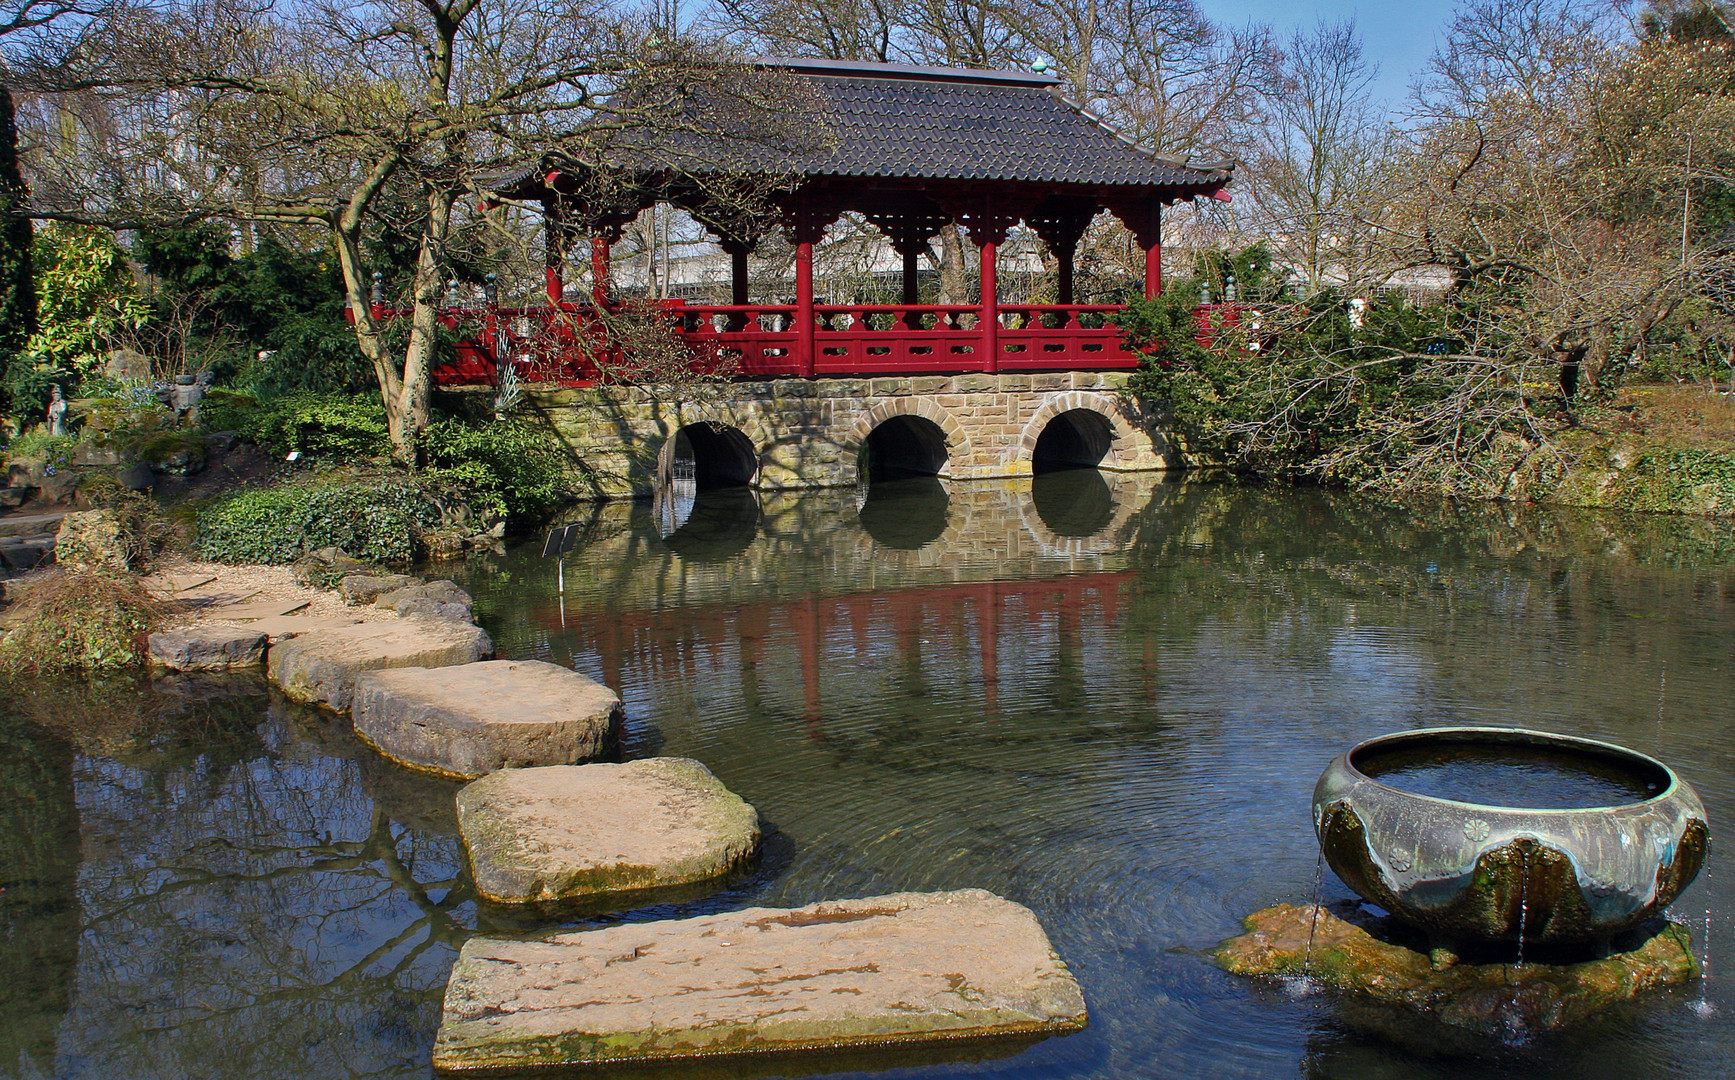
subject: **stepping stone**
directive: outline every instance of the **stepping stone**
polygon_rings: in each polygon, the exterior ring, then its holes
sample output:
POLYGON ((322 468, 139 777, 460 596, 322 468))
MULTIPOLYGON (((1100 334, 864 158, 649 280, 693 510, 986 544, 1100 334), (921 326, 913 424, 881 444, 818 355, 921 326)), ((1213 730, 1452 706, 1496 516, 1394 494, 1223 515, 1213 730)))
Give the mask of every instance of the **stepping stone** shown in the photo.
POLYGON ((343 628, 362 624, 366 621, 359 616, 342 616, 320 617, 297 614, 295 615, 265 617, 247 621, 247 629, 264 633, 271 644, 316 631, 343 628))
POLYGON ((1089 1021, 1080 988, 1030 910, 983 890, 893 895, 784 909, 757 908, 680 920, 631 923, 531 940, 477 936, 466 941, 450 976, 432 1058, 435 1069, 459 1073, 615 1062, 648 1062, 773 1051, 825 1050, 970 1038, 1043 1036, 1083 1029, 1089 1021))
POLYGON ((647 892, 716 881, 746 864, 758 848, 760 833, 756 810, 726 788, 699 762, 681 758, 656 758, 630 762, 514 769, 493 773, 464 787, 457 796, 460 831, 470 857, 474 887, 484 899, 507 904, 539 903, 647 892))
POLYGON ((290 615, 309 606, 311 600, 266 600, 235 604, 227 604, 210 608, 206 613, 211 619, 248 620, 290 615))
POLYGON ((267 637, 259 631, 217 626, 201 626, 185 630, 153 633, 148 637, 148 653, 153 662, 177 671, 209 671, 258 666, 263 663, 267 637))
POLYGON ((486 632, 473 625, 450 620, 400 619, 313 631, 290 638, 268 650, 267 676, 295 700, 319 704, 340 712, 349 710, 355 677, 365 671, 402 667, 440 667, 474 662, 491 656, 494 648, 486 632))
POLYGON ((502 660, 439 668, 397 668, 361 674, 356 680, 351 709, 356 734, 390 760, 407 767, 454 779, 474 779, 503 768, 580 764, 603 753, 621 717, 618 695, 586 676, 550 662, 502 660))

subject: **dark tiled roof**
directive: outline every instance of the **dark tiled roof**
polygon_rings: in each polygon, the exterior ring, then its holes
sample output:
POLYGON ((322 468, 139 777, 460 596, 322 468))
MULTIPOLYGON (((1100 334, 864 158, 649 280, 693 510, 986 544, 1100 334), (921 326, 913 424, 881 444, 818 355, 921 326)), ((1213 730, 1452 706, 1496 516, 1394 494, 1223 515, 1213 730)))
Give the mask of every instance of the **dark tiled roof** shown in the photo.
MULTIPOLYGON (((1157 155, 1122 138, 1061 94, 1055 78, 1027 73, 774 58, 764 58, 759 66, 790 72, 812 85, 829 130, 826 148, 794 153, 686 134, 657 137, 642 131, 623 134, 604 155, 604 159, 681 160, 687 168, 708 159, 725 168, 756 162, 767 171, 793 172, 810 177, 1009 182, 1106 188, 1167 189, 1168 198, 1210 193, 1231 178, 1231 165, 1191 165, 1157 155)), ((479 179, 480 186, 502 191, 536 182, 546 165, 532 162, 479 179)))
POLYGON ((792 163, 805 175, 1006 181, 1115 186, 1195 186, 1216 184, 1228 178, 1227 169, 1202 169, 1161 158, 1122 139, 1060 95, 1056 87, 1031 80, 981 81, 941 77, 884 77, 865 73, 804 73, 830 103, 835 150, 796 158, 792 163))

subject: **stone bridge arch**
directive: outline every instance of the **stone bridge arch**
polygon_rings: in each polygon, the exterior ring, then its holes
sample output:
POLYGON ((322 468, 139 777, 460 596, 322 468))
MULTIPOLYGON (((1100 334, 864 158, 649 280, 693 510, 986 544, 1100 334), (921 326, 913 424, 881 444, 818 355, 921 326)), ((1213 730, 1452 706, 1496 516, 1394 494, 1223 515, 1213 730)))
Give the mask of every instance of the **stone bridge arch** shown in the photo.
POLYGON ((1074 428, 1068 437, 1077 444, 1060 451, 1071 459, 1062 466, 1093 467, 1116 471, 1139 467, 1132 459, 1137 455, 1139 430, 1124 412, 1122 401, 1114 395, 1075 390, 1052 396, 1040 406, 1025 424, 1020 435, 1015 461, 1035 471, 1038 461, 1038 449, 1046 433, 1052 439, 1057 432, 1051 430, 1051 425, 1064 424, 1074 428))
POLYGON ((888 422, 906 417, 929 422, 937 429, 945 457, 934 474, 942 479, 953 479, 958 466, 969 458, 972 452, 970 439, 964 425, 946 408, 928 396, 902 396, 880 401, 858 417, 843 440, 841 447, 843 460, 852 480, 859 482, 862 457, 874 432, 888 422))
POLYGON ((697 479, 700 487, 758 486, 768 449, 775 437, 759 411, 747 409, 707 408, 679 417, 670 425, 656 455, 656 487, 662 487, 670 481, 681 438, 684 433, 701 474, 697 479), (709 470, 701 458, 710 458, 709 470))

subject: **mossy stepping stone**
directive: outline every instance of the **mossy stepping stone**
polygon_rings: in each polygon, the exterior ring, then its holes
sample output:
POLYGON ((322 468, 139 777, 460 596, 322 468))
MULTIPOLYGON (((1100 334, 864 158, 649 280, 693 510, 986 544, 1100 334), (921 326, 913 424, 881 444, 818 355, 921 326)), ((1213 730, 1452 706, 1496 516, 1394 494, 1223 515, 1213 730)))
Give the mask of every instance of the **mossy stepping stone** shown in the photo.
POLYGON ((655 758, 631 762, 511 769, 495 772, 462 788, 457 797, 460 831, 469 856, 476 890, 484 899, 505 904, 546 903, 637 894, 719 881, 750 861, 761 840, 757 812, 698 762, 681 758, 655 758))
POLYGON ((953 1045, 958 1040, 990 1037, 1030 1039, 1082 1029, 1088 1018, 1079 986, 1030 910, 980 889, 835 901, 793 909, 757 908, 687 919, 630 923, 530 940, 479 935, 466 941, 450 976, 432 1058, 436 1070, 459 1073, 915 1044, 953 1045))

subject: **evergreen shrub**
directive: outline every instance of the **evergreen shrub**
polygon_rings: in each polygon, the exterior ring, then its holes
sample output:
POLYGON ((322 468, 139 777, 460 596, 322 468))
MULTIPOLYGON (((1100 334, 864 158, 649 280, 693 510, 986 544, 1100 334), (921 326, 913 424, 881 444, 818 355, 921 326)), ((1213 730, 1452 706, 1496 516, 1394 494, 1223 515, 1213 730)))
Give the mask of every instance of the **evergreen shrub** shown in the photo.
POLYGON ((417 555, 417 537, 439 525, 440 513, 424 483, 410 480, 349 480, 344 482, 254 489, 231 496, 200 514, 197 525, 196 551, 201 558, 228 563, 288 564, 313 551, 332 545, 357 558, 378 563, 407 563, 417 555))

